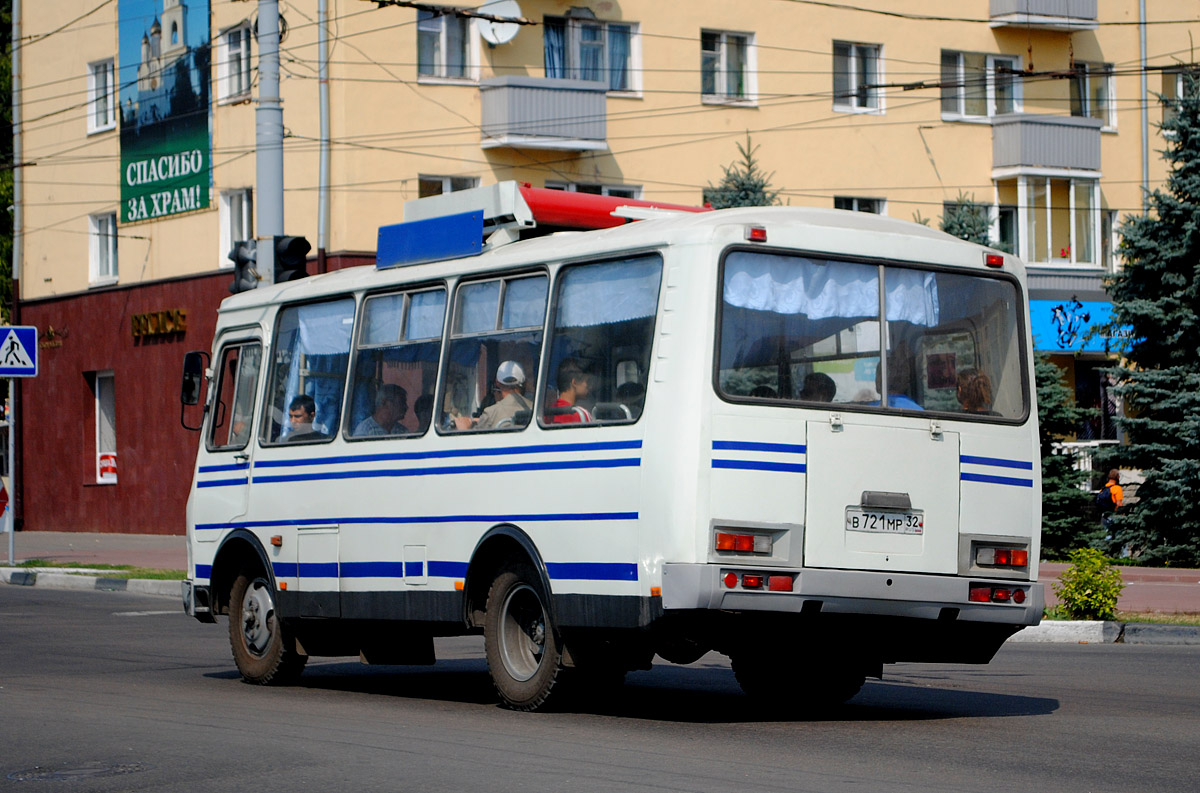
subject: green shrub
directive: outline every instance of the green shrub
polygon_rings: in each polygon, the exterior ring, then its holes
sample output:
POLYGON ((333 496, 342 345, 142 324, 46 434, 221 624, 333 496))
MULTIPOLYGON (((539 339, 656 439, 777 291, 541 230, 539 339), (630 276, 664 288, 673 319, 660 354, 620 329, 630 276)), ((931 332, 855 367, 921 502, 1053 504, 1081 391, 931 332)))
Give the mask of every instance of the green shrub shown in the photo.
POLYGON ((1069 555, 1072 566, 1064 572, 1052 587, 1060 602, 1060 609, 1073 619, 1114 620, 1117 603, 1124 585, 1120 571, 1098 550, 1091 548, 1073 550, 1069 555))

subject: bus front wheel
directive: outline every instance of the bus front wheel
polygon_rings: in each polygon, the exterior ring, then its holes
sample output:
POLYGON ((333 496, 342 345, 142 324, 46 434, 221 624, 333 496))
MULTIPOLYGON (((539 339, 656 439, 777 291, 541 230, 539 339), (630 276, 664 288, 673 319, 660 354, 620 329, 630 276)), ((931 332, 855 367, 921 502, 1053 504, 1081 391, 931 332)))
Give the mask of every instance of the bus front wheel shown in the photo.
POLYGON ((236 578, 231 589, 229 609, 230 621, 230 642, 235 663, 245 682, 260 685, 276 685, 291 682, 300 675, 308 658, 288 646, 276 609, 271 583, 264 576, 244 571, 236 578))
POLYGON ((484 630, 486 656, 490 674, 497 692, 506 706, 514 710, 533 711, 544 706, 557 682, 561 668, 562 652, 561 643, 550 617, 547 594, 539 578, 527 564, 515 564, 501 571, 493 582, 488 594, 484 630))

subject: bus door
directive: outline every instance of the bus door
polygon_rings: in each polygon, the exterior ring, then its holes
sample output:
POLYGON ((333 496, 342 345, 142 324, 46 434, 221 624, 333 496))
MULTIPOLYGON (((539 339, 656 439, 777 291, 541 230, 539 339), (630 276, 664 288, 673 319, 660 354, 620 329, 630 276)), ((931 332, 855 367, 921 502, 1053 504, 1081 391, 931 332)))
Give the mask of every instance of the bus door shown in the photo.
POLYGON ((953 574, 957 572, 959 517, 959 433, 941 430, 936 421, 919 428, 874 425, 863 416, 833 413, 828 420, 807 422, 807 481, 805 535, 805 565, 815 567, 953 574))
POLYGON ((200 450, 196 478, 196 490, 205 490, 205 498, 194 501, 195 537, 201 541, 215 541, 224 533, 219 530, 232 524, 247 513, 254 436, 255 406, 262 361, 262 343, 257 333, 251 334, 242 331, 226 335, 219 346, 213 373, 214 390, 211 397, 205 441, 200 450))

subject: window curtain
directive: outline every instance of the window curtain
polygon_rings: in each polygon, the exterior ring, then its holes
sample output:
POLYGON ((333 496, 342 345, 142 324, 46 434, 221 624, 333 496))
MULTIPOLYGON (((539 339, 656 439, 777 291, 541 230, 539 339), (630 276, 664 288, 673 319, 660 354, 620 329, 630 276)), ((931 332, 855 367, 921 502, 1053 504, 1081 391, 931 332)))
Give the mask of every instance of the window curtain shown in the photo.
POLYGON ((661 261, 657 256, 571 268, 564 275, 561 282, 555 327, 585 327, 626 321, 654 316, 656 312, 661 274, 661 261))
POLYGON ((546 19, 543 28, 544 52, 544 69, 546 78, 566 78, 565 45, 565 25, 563 21, 546 19))
MULTIPOLYGON (((803 314, 811 320, 835 317, 849 318, 878 316, 878 268, 869 265, 764 254, 739 253, 729 255, 726 264, 724 282, 724 301, 735 307, 784 314, 803 314)), ((903 269, 887 270, 887 320, 904 321, 923 326, 937 326, 939 312, 936 275, 931 272, 903 269)))
POLYGON ((405 332, 405 339, 410 341, 435 338, 440 339, 443 326, 446 297, 444 290, 435 290, 411 295, 408 320, 405 332))
POLYGON ((624 91, 631 89, 630 82, 629 65, 631 50, 631 31, 628 26, 618 25, 609 25, 607 30, 608 40, 609 75, 609 90, 624 91))
POLYGON ((513 329, 529 327, 541 327, 544 321, 547 289, 547 279, 543 276, 509 281, 505 292, 502 329, 513 329))

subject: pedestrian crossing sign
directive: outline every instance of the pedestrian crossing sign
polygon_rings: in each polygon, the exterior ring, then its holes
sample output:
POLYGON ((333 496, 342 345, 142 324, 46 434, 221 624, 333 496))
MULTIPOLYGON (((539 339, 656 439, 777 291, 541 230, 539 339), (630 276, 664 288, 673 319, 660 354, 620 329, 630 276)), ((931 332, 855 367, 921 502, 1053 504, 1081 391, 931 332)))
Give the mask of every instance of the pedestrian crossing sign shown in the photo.
POLYGON ((0 377, 8 378, 23 377, 34 377, 38 374, 37 357, 37 328, 32 326, 0 326, 0 377))

